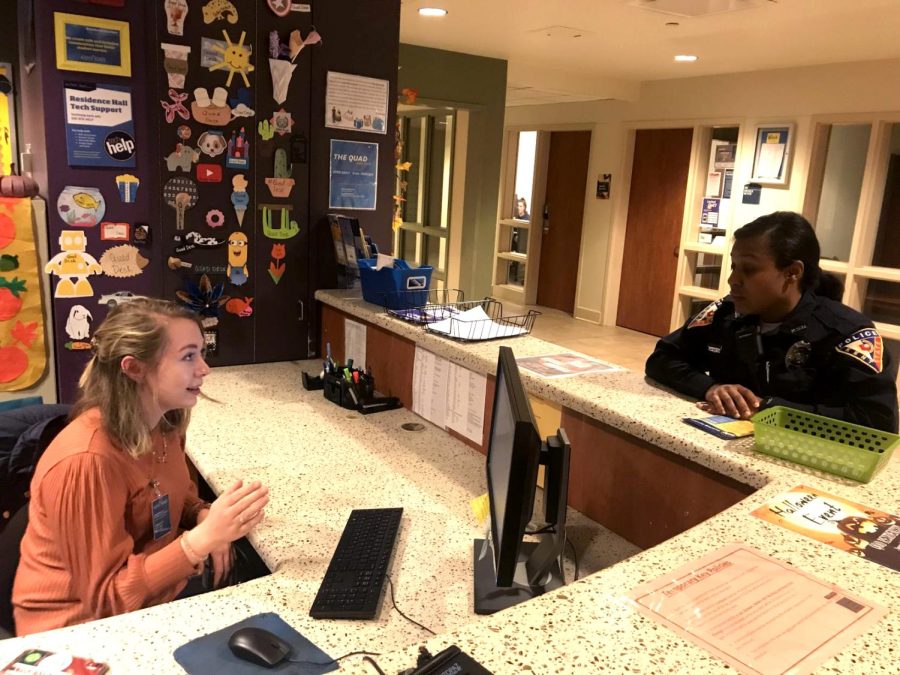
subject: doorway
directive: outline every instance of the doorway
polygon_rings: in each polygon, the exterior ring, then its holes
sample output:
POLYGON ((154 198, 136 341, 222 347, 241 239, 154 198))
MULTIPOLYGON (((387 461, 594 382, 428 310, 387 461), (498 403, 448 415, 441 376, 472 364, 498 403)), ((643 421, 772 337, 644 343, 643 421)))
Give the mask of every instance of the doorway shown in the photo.
POLYGON ((693 136, 693 128, 680 129, 644 129, 636 132, 617 316, 618 326, 658 336, 670 333, 671 303, 674 294, 693 136))
POLYGON ((532 223, 542 227, 538 286, 536 300, 538 305, 554 308, 570 314, 574 311, 589 156, 591 140, 591 131, 550 132, 550 143, 546 177, 546 189, 542 211, 532 214, 532 223))

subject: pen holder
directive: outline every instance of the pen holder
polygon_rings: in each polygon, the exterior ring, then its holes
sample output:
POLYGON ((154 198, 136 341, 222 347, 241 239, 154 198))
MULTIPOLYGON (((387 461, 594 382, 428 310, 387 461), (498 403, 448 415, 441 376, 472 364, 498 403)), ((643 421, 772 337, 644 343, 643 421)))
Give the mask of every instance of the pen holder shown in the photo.
POLYGON ((326 373, 323 378, 323 394, 326 399, 337 405, 343 406, 343 388, 347 384, 344 378, 332 373, 326 373))

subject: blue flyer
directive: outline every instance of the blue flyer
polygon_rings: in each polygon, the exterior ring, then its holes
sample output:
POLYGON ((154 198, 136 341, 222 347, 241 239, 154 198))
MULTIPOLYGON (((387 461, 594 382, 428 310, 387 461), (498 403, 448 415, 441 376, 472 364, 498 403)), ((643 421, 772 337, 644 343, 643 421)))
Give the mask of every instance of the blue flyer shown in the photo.
POLYGON ((330 175, 329 208, 339 209, 372 210, 376 209, 378 144, 372 143, 332 139, 330 147, 330 175))
POLYGON ((136 146, 132 112, 131 89, 127 86, 86 83, 65 81, 64 86, 64 100, 66 119, 67 162, 69 166, 113 167, 135 167, 136 146))

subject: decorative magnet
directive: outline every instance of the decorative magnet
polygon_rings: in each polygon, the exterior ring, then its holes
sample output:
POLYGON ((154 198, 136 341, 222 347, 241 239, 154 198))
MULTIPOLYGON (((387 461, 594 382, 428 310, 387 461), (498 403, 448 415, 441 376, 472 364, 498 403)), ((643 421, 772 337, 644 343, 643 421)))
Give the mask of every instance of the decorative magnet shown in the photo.
POLYGON ((187 0, 164 0, 164 7, 167 19, 167 30, 169 34, 179 36, 183 35, 184 22, 189 9, 188 7, 187 0))
POLYGON ((273 58, 269 58, 269 67, 272 80, 273 90, 273 98, 277 104, 282 104, 286 99, 290 82, 297 65, 290 61, 273 58))
POLYGON ((263 141, 271 140, 274 136, 275 131, 273 126, 269 120, 263 120, 258 123, 258 132, 263 141))
POLYGON ((167 266, 174 271, 176 271, 179 269, 191 269, 193 266, 193 264, 189 262, 183 261, 179 258, 173 256, 169 256, 167 260, 167 266))
POLYGON ((165 112, 165 118, 167 123, 172 123, 177 115, 184 120, 190 120, 190 113, 184 105, 184 101, 188 98, 188 94, 184 92, 179 92, 173 88, 169 88, 168 93, 171 103, 161 100, 160 103, 165 112))
POLYGON ((244 215, 249 205, 249 196, 246 190, 248 186, 248 182, 243 174, 236 174, 232 179, 233 192, 231 196, 231 201, 234 208, 240 228, 243 222, 244 215))
POLYGON ((204 327, 213 327, 217 325, 220 308, 230 300, 230 296, 224 294, 224 283, 212 284, 208 276, 203 273, 198 283, 188 279, 186 283, 186 289, 176 291, 176 296, 181 303, 201 317, 204 327))
POLYGON ((271 126, 274 132, 283 135, 290 133, 294 123, 292 117, 291 113, 286 111, 282 108, 275 112, 270 120, 271 126))
POLYGON ((132 238, 133 243, 139 246, 149 246, 152 242, 152 233, 149 225, 144 223, 134 223, 132 238))
POLYGON ((227 20, 228 23, 233 24, 237 23, 238 19, 238 13, 236 8, 233 3, 226 0, 210 0, 202 9, 203 19, 205 24, 210 24, 218 20, 227 20))
POLYGON ((174 151, 167 156, 166 163, 168 171, 173 172, 179 169, 185 172, 190 172, 194 163, 198 161, 200 157, 199 152, 193 148, 183 143, 177 143, 174 151))
POLYGON ((239 133, 233 130, 227 145, 227 152, 225 164, 227 168, 248 170, 250 166, 250 157, 249 155, 250 145, 249 141, 246 137, 245 128, 241 127, 239 133))
POLYGON ((250 317, 253 312, 251 305, 253 298, 251 297, 238 298, 234 297, 225 304, 225 308, 227 312, 231 313, 243 318, 250 317))
POLYGON ((274 177, 268 177, 264 180, 270 191, 271 195, 275 198, 288 198, 296 181, 291 176, 291 170, 288 164, 287 157, 287 153, 284 149, 280 148, 275 152, 274 159, 274 177))
POLYGON ((193 207, 196 203, 198 196, 196 183, 190 178, 182 176, 175 176, 167 181, 163 189, 163 195, 167 204, 176 210, 176 230, 184 230, 184 216, 186 210, 193 207))
POLYGON ((77 230, 62 230, 58 240, 61 252, 52 257, 45 267, 45 272, 59 277, 54 294, 55 298, 76 297, 89 297, 94 295, 93 288, 87 278, 90 274, 98 274, 102 273, 102 267, 95 258, 86 252, 86 246, 87 240, 84 232, 77 230))
POLYGON ((272 260, 269 265, 268 272, 274 283, 278 284, 285 270, 285 264, 283 261, 286 255, 286 245, 277 243, 272 245, 272 249, 271 254, 272 260))
POLYGON ((291 207, 284 205, 263 205, 262 210, 263 232, 266 237, 277 240, 283 240, 291 238, 295 236, 299 233, 299 224, 294 220, 290 219, 290 215, 291 207), (273 227, 272 210, 280 210, 280 223, 278 227, 273 227))
POLYGON ((100 263, 106 276, 125 278, 139 275, 150 261, 141 255, 138 249, 132 245, 124 244, 106 250, 101 256, 100 263))
POLYGON ((164 53, 164 58, 163 65, 168 78, 168 86, 177 89, 183 89, 185 85, 185 81, 188 70, 188 55, 191 51, 190 46, 165 43, 161 43, 161 48, 164 53))
POLYGON ((249 88, 241 87, 235 97, 229 98, 229 104, 232 109, 232 120, 241 117, 251 117, 255 115, 255 110, 251 107, 253 100, 249 88))
POLYGON ((225 139, 222 131, 216 130, 210 130, 202 133, 198 139, 198 147, 201 152, 211 157, 216 157, 222 154, 228 148, 228 144, 225 139))
POLYGON ((231 283, 235 285, 242 285, 248 281, 248 269, 247 265, 248 255, 248 238, 244 233, 235 231, 229 235, 228 246, 227 250, 228 254, 227 274, 231 283))
POLYGON ((136 176, 129 174, 121 174, 116 177, 116 185, 118 189, 120 200, 124 203, 133 203, 136 201, 137 191, 141 181, 136 176))
POLYGON ((103 241, 129 241, 130 237, 130 227, 128 223, 124 222, 100 222, 100 239, 103 241))
POLYGON ((198 248, 208 249, 212 249, 220 247, 226 243, 226 239, 217 239, 214 237, 206 237, 196 232, 187 232, 184 236, 175 234, 173 238, 174 247, 173 252, 177 255, 183 254, 198 248))
POLYGON ((304 47, 308 45, 321 43, 322 39, 318 32, 313 29, 304 40, 299 30, 295 30, 290 33, 289 41, 286 45, 281 42, 277 31, 271 31, 269 35, 269 64, 273 87, 273 97, 277 104, 282 104, 286 99, 288 90, 296 65, 295 60, 304 47))
POLYGON ((191 111, 195 120, 211 126, 223 126, 231 120, 231 109, 227 102, 227 89, 220 87, 215 87, 212 99, 205 88, 199 87, 194 90, 195 101, 191 103, 191 111))
POLYGON ((206 218, 205 218, 207 226, 211 228, 223 227, 225 218, 223 212, 218 209, 211 209, 206 214, 206 218))
POLYGON ((196 171, 196 177, 199 182, 218 183, 222 181, 222 167, 217 164, 205 163, 197 164, 196 171))
POLYGON ((418 90, 410 87, 406 87, 401 90, 401 93, 405 98, 403 102, 408 105, 415 105, 418 94, 418 90))
POLYGON ((221 54, 220 60, 212 65, 208 70, 212 71, 224 68, 228 69, 228 77, 226 81, 226 86, 230 86, 235 72, 240 73, 246 87, 251 87, 246 74, 254 70, 254 66, 250 63, 250 49, 243 44, 247 32, 242 31, 238 42, 233 44, 227 32, 224 28, 222 32, 225 38, 226 46, 222 47, 218 45, 213 46, 213 49, 221 54))
POLYGON ((267 0, 267 4, 273 13, 280 17, 288 16, 291 8, 291 0, 267 0))
POLYGON ((101 193, 97 188, 91 187, 66 186, 59 194, 57 202, 57 210, 59 215, 68 226, 81 227, 93 227, 101 221, 105 212, 105 201, 101 193))
POLYGON ((86 340, 90 338, 90 322, 93 318, 91 313, 88 309, 81 305, 74 305, 70 310, 65 326, 66 334, 73 340, 86 340))
POLYGON ((188 125, 182 124, 177 128, 176 133, 178 138, 182 141, 186 141, 190 139, 192 135, 192 130, 188 125))

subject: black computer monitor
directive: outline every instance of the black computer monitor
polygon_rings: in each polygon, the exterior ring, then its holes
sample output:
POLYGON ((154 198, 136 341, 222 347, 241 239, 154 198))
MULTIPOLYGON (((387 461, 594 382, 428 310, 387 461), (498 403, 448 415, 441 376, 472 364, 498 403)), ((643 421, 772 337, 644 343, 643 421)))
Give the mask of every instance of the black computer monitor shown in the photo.
POLYGON ((565 542, 565 521, 570 449, 567 438, 562 430, 542 444, 512 349, 500 346, 497 368, 486 469, 491 521, 491 543, 475 540, 475 608, 477 613, 489 614, 564 584, 559 563, 565 542), (540 542, 525 541, 527 526, 533 516, 538 470, 541 464, 545 464, 544 501, 545 524, 540 542))

